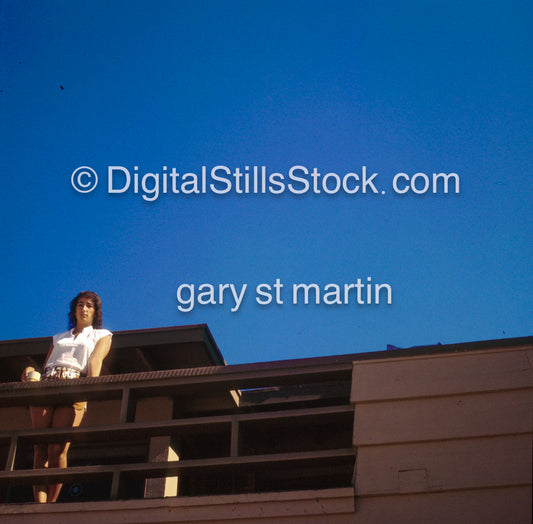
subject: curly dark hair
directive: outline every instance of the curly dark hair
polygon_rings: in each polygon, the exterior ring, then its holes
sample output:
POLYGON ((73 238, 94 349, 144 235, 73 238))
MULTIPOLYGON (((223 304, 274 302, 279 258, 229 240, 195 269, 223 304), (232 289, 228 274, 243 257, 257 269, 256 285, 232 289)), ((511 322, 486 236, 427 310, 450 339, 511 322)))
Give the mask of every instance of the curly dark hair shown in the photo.
POLYGON ((76 309, 79 298, 87 298, 93 301, 95 310, 92 326, 97 329, 102 327, 102 305, 101 300, 97 293, 90 291, 82 291, 75 297, 74 297, 70 303, 70 310, 68 314, 68 326, 70 330, 75 327, 77 323, 76 314, 76 309))

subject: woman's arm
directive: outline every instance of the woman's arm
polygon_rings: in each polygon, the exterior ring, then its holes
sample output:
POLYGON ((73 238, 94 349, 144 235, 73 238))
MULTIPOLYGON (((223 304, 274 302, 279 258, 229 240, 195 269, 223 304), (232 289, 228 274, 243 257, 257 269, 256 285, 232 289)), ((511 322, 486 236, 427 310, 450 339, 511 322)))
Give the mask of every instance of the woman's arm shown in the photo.
POLYGON ((103 361, 108 354, 110 349, 111 343, 111 335, 107 335, 98 341, 89 359, 87 367, 88 377, 98 377, 100 374, 103 361))

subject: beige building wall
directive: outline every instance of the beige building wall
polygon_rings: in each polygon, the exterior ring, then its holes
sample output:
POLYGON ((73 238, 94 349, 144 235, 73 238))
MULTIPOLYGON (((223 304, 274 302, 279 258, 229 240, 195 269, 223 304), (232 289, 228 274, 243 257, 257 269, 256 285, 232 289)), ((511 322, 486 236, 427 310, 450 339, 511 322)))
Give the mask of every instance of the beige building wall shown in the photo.
POLYGON ((531 347, 415 356, 354 362, 352 401, 355 405, 354 444, 357 450, 356 482, 356 523, 414 523, 525 524, 531 522, 531 509, 533 401, 533 351, 531 347))

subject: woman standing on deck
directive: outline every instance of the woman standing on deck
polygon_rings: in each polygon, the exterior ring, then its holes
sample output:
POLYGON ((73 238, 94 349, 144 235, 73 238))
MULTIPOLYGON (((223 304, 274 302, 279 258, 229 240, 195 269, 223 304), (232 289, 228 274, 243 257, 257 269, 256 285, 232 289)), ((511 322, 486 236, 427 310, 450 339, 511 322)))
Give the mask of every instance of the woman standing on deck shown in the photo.
MULTIPOLYGON (((70 302, 69 321, 69 331, 54 336, 52 345, 45 361, 42 380, 73 379, 86 376, 95 377, 100 375, 102 363, 110 351, 112 332, 102 328, 102 307, 100 298, 96 293, 89 291, 82 291, 70 302)), ((86 402, 75 402, 71 404, 39 406, 29 406, 33 429, 69 427, 76 427, 80 425, 86 409, 86 402)), ((54 444, 35 444, 34 449, 34 468, 67 468, 67 452, 71 442, 54 444)), ((37 503, 56 502, 63 484, 34 486, 34 498, 37 503)), ((28 366, 22 373, 22 381, 28 381, 35 369, 28 366)))

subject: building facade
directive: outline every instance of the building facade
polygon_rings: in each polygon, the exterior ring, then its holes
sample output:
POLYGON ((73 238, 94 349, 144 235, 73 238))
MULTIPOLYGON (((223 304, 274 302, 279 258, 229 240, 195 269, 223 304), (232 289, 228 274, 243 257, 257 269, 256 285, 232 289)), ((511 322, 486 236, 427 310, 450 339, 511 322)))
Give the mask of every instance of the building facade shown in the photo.
POLYGON ((206 325, 115 333, 112 351, 101 377, 41 383, 22 383, 17 380, 24 366, 41 364, 48 350, 48 339, 30 339, 0 342, 0 522, 68 522, 82 511, 83 522, 308 523, 443 523, 518 524, 531 522, 533 399, 533 337, 405 349, 240 365, 226 365, 206 325), (32 430, 27 409, 31 403, 60 401, 88 399, 89 408, 81 428, 32 430), (69 467, 63 470, 31 470, 33 443, 70 440, 69 467), (42 505, 32 504, 31 485, 52 480, 65 483, 58 504, 42 505))

